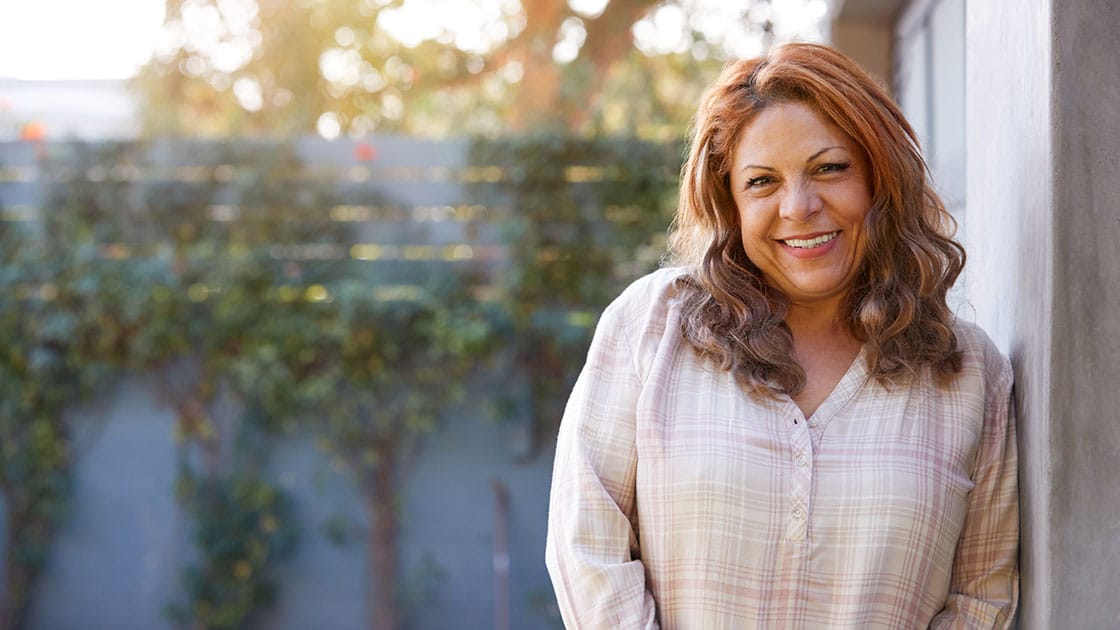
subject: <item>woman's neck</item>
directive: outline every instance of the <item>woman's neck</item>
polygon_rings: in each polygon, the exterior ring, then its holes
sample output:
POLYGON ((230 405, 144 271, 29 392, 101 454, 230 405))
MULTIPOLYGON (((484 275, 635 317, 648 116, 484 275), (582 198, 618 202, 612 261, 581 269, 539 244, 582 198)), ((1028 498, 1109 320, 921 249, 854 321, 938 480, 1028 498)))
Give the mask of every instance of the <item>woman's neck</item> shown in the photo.
POLYGON ((843 342, 847 344, 855 340, 847 324, 840 314, 842 302, 838 299, 823 304, 819 303, 810 305, 791 304, 785 320, 793 335, 795 347, 811 344, 843 342))
POLYGON ((793 358, 804 371, 806 380, 803 389, 792 397, 806 418, 810 417, 833 390, 849 369, 860 350, 862 344, 853 334, 841 315, 839 308, 821 308, 819 304, 811 308, 792 304, 786 319, 793 336, 793 358))

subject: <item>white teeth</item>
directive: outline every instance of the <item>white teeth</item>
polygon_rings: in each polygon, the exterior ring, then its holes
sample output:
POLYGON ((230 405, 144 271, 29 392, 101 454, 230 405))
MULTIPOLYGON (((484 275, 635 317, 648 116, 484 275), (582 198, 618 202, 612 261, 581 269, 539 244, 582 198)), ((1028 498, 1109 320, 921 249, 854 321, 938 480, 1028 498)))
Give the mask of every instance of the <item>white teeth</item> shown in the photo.
POLYGON ((796 239, 788 239, 783 241, 786 245, 797 248, 810 248, 817 247, 834 239, 841 232, 837 231, 806 240, 796 239))

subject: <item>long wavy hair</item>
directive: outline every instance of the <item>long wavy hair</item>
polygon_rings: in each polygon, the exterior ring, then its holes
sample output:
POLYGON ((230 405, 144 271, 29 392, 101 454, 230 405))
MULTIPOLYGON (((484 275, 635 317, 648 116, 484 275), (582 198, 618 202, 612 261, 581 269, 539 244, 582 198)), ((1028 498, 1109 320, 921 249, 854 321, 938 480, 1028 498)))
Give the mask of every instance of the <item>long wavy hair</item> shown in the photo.
POLYGON ((683 335, 701 355, 711 358, 750 392, 764 395, 795 394, 805 386, 806 375, 793 358, 793 335, 785 320, 790 305, 787 297, 765 281, 744 250, 737 207, 731 194, 730 173, 737 142, 745 128, 761 110, 778 103, 801 102, 840 128, 863 150, 870 166, 872 206, 866 217, 867 245, 864 258, 840 312, 851 333, 864 344, 872 376, 885 385, 907 382, 928 366, 942 382, 960 370, 961 358, 945 296, 963 268, 965 249, 952 238, 956 224, 933 189, 915 132, 886 92, 849 58, 826 46, 801 43, 776 47, 765 57, 731 62, 705 93, 693 124, 689 154, 682 171, 680 200, 670 239, 670 262, 688 267, 692 272, 684 279, 683 335))

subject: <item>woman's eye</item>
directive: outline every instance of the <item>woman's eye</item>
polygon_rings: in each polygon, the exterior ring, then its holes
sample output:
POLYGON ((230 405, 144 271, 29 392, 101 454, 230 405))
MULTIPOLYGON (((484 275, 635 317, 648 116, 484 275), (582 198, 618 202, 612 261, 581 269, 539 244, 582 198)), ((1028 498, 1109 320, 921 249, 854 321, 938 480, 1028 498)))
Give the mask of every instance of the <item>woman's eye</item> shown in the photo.
POLYGON ((754 178, 748 179, 746 183, 746 188, 750 189, 759 187, 771 183, 772 179, 770 176, 760 176, 754 178))
POLYGON ((851 166, 850 162, 842 162, 838 163, 829 163, 821 165, 818 169, 818 172, 825 173, 841 172, 846 170, 851 166))

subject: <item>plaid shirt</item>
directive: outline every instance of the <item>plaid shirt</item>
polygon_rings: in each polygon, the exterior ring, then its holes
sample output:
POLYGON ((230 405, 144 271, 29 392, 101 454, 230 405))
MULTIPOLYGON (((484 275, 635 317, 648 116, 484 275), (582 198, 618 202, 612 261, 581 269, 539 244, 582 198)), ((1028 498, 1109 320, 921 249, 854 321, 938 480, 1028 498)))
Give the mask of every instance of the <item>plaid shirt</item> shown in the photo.
POLYGON ((1011 623, 1018 596, 1017 450, 1010 398, 1011 366, 979 328, 960 322, 955 328, 964 367, 949 388, 938 387, 928 375, 908 387, 885 388, 871 378, 862 351, 831 394, 808 420, 790 399, 770 400, 747 396, 730 375, 700 358, 682 338, 674 281, 683 271, 665 268, 636 282, 605 311, 560 427, 552 484, 546 557, 562 614, 568 628, 664 628, 704 630, 757 628, 1007 628, 1011 623))

